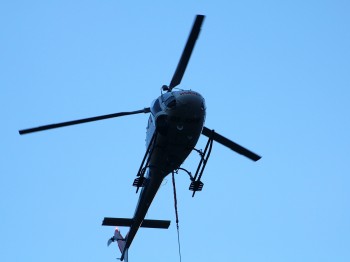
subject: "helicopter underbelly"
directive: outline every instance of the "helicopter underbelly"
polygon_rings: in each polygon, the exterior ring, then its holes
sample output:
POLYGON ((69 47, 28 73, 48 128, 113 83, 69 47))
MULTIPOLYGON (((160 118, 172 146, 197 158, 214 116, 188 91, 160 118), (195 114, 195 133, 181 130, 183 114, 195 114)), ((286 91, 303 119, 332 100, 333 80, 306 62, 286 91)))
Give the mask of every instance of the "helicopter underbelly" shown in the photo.
POLYGON ((154 171, 150 173, 152 173, 164 177, 173 171, 179 168, 184 161, 191 152, 195 146, 198 140, 202 130, 204 122, 204 118, 202 119, 198 119, 191 123, 192 122, 185 123, 174 120, 168 122, 168 126, 166 132, 162 134, 158 132, 154 148, 149 164, 149 168, 154 171))

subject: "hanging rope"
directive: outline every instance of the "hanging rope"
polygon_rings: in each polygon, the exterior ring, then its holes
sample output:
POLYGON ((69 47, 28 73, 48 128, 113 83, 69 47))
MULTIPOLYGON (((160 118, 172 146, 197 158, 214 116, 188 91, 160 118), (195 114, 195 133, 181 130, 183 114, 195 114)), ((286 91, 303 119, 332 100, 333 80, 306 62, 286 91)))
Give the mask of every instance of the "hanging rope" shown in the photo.
POLYGON ((175 180, 175 176, 173 171, 172 174, 172 181, 173 185, 174 199, 175 212, 176 218, 176 225, 177 229, 178 243, 179 256, 180 262, 181 262, 181 249, 180 240, 179 223, 178 215, 177 202, 176 189, 175 180))

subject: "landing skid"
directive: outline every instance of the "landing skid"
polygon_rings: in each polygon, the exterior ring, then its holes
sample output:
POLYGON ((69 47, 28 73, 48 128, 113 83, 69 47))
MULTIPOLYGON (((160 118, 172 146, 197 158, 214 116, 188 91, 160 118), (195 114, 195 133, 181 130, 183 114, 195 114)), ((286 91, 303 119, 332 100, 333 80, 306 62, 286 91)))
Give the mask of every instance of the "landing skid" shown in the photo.
POLYGON ((176 170, 175 173, 178 173, 180 169, 181 170, 186 172, 189 176, 191 181, 189 188, 190 191, 193 191, 192 197, 194 197, 195 193, 198 191, 202 191, 204 184, 201 180, 203 173, 211 153, 213 141, 213 138, 214 130, 212 130, 210 135, 209 136, 207 143, 205 147, 204 151, 200 150, 194 148, 193 151, 194 150, 199 154, 201 158, 194 176, 192 176, 191 172, 181 167, 176 170))
POLYGON ((138 193, 140 187, 144 187, 146 182, 147 182, 146 178, 144 176, 146 170, 149 165, 150 160, 153 153, 154 147, 154 143, 156 140, 158 133, 159 132, 155 131, 147 148, 146 152, 144 156, 137 174, 137 176, 134 181, 133 184, 137 189, 136 188, 136 193, 138 193))
POLYGON ((204 184, 200 181, 202 176, 208 160, 210 156, 212 148, 214 130, 212 130, 211 134, 208 139, 206 146, 203 153, 201 150, 196 150, 199 154, 201 158, 194 177, 190 185, 189 190, 193 192, 192 197, 194 197, 195 193, 202 190, 204 184))

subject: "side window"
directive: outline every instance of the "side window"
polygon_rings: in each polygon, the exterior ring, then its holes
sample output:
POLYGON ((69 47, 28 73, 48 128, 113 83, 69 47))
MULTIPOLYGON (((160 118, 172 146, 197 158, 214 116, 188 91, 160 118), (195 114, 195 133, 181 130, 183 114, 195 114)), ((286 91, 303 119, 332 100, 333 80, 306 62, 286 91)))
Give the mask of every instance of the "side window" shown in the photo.
POLYGON ((155 116, 160 110, 161 112, 161 109, 159 99, 156 99, 153 103, 151 107, 151 113, 155 116))

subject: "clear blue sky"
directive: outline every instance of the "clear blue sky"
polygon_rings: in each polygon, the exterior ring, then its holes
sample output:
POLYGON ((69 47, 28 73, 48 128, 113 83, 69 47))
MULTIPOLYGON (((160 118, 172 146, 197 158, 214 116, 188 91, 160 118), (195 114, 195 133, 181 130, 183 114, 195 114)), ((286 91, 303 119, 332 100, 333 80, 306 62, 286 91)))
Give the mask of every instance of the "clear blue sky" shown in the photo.
MULTIPOLYGON (((113 228, 101 227, 103 216, 132 217, 138 197, 132 184, 145 150, 146 115, 133 116, 23 136, 18 135, 17 130, 39 125, 147 107, 159 95, 161 86, 170 82, 196 14, 207 15, 181 87, 198 91, 206 98, 207 108, 206 125, 263 156, 257 164, 215 143, 203 180, 205 188, 193 198, 188 190, 189 181, 185 174, 177 175, 177 181, 182 251, 182 261, 238 261, 243 262, 350 261, 350 169, 349 165, 350 145, 350 91, 350 3, 344 0, 294 1, 14 1, 0 2, 0 86, 1 90, 0 205, 1 214, 0 225, 0 261, 113 261, 120 255, 116 245, 107 249, 106 242, 113 232, 113 228)), ((153 219, 172 219, 170 230, 140 229, 130 250, 130 261, 179 261, 170 176, 159 191, 147 217, 153 219)), ((194 171, 198 157, 194 154, 183 166, 194 171)), ((204 137, 199 143, 199 149, 206 143, 204 137)))

